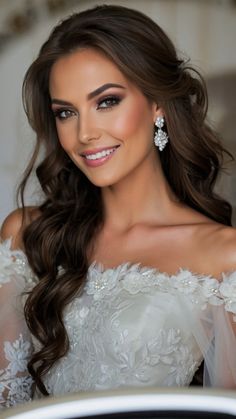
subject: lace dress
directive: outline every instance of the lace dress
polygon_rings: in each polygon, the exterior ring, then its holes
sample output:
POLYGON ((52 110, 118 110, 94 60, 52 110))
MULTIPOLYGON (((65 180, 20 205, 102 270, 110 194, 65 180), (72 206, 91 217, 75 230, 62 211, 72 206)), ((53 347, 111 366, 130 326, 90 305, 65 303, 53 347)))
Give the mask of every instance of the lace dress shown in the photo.
MULTIPOLYGON (((96 264, 92 264, 89 269, 86 285, 81 296, 75 299, 65 308, 64 319, 70 342, 70 350, 44 377, 45 385, 51 395, 60 395, 68 392, 100 390, 131 386, 188 386, 203 359, 205 364, 204 381, 205 385, 229 388, 236 387, 236 340, 234 332, 236 326, 236 272, 222 276, 222 282, 208 276, 201 276, 181 268, 176 275, 168 275, 141 265, 123 264, 113 269, 104 269, 96 264)), ((32 380, 27 371, 27 361, 38 342, 32 339, 24 321, 22 292, 31 289, 37 280, 33 276, 23 252, 10 250, 10 240, 0 244, 0 406, 9 407, 41 396, 37 393, 32 395, 32 380)))

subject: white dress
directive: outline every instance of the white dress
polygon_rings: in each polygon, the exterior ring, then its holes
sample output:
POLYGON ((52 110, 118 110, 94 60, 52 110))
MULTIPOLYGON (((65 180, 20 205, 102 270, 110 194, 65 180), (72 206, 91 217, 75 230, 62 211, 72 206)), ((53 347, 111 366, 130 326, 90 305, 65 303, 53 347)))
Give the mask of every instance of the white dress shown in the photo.
MULTIPOLYGON (((122 264, 116 268, 103 270, 101 266, 94 264, 90 266, 85 287, 81 296, 75 299, 65 308, 64 319, 70 342, 70 350, 50 371, 43 379, 45 385, 51 395, 56 395, 79 391, 89 391, 131 386, 188 386, 203 359, 205 364, 204 385, 228 388, 236 388, 236 338, 234 332, 236 328, 236 271, 222 276, 222 282, 208 276, 201 276, 181 268, 176 275, 169 275, 140 265, 122 264)), ((10 240, 0 244, 0 406, 8 407, 40 397, 39 393, 32 396, 32 380, 27 371, 27 362, 34 347, 39 345, 35 339, 31 337, 24 320, 22 292, 32 288, 37 281, 33 276, 23 252, 10 250, 10 240)))

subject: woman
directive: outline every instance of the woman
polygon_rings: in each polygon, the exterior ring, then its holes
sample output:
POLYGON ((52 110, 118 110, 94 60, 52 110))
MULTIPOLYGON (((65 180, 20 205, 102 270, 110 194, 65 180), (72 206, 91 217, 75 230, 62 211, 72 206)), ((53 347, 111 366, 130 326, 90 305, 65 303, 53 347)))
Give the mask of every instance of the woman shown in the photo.
POLYGON ((116 6, 100 6, 69 17, 55 28, 26 75, 23 88, 25 109, 30 123, 37 135, 37 144, 20 189, 22 197, 25 185, 36 163, 42 145, 45 154, 36 171, 44 196, 42 204, 36 207, 24 207, 9 215, 2 226, 2 270, 1 307, 6 306, 9 328, 2 327, 1 337, 3 350, 1 358, 2 403, 8 406, 31 399, 35 382, 34 397, 73 391, 104 389, 126 386, 188 386, 204 358, 206 385, 233 388, 236 383, 235 331, 236 235, 231 225, 231 205, 212 192, 222 163, 224 151, 215 134, 206 122, 207 101, 204 83, 198 73, 177 57, 174 46, 159 26, 138 11, 116 6), (22 292, 27 293, 23 320, 19 315, 19 297, 22 292))

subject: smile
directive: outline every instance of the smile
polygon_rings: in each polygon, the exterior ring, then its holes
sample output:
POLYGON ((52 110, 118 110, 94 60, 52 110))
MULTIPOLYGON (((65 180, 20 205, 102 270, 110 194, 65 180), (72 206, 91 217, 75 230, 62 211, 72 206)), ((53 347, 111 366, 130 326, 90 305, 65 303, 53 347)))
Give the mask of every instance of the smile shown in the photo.
POLYGON ((104 150, 104 151, 93 154, 91 154, 85 155, 85 158, 89 160, 96 160, 106 156, 114 152, 116 148, 112 148, 114 149, 104 150))
POLYGON ((91 167, 96 167, 103 164, 109 160, 115 152, 119 146, 117 146, 110 148, 101 150, 96 152, 89 152, 89 151, 82 154, 80 155, 84 158, 86 165, 87 165, 91 167))

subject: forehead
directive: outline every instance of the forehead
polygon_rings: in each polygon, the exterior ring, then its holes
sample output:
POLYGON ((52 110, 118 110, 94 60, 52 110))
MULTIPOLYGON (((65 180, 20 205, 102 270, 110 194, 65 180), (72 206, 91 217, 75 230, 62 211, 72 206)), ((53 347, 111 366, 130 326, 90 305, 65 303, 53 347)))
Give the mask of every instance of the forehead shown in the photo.
POLYGON ((93 49, 84 49, 82 50, 78 50, 60 58, 53 64, 50 74, 49 84, 50 92, 52 93, 59 90, 70 90, 72 86, 80 86, 80 89, 86 89, 90 91, 108 82, 122 83, 123 85, 130 86, 131 83, 128 80, 119 69, 116 64, 100 52, 93 49))

